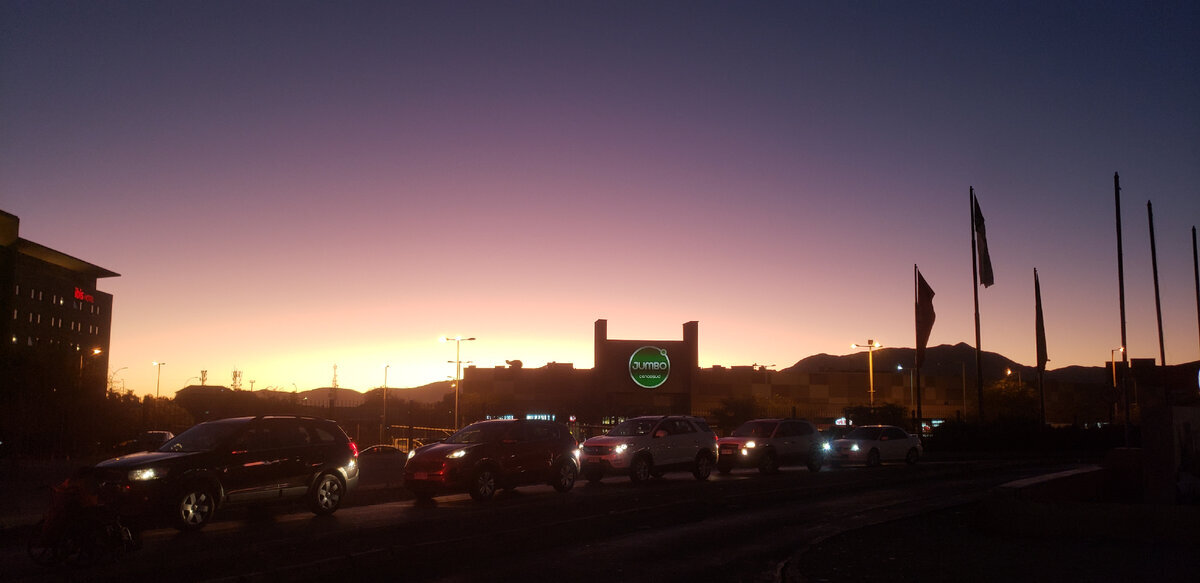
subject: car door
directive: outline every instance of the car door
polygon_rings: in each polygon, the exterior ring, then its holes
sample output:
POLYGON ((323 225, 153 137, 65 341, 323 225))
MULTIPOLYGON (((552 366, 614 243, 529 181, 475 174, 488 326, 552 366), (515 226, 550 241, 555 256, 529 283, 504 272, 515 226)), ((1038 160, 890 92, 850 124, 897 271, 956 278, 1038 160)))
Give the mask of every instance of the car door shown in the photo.
POLYGON ((313 437, 307 428, 297 418, 269 418, 265 420, 270 432, 273 447, 277 450, 275 456, 279 465, 277 475, 280 481, 280 495, 284 497, 301 497, 307 490, 309 476, 320 468, 322 462, 318 448, 313 447, 313 437))
POLYGON ((891 460, 904 458, 908 448, 908 434, 898 427, 888 427, 883 430, 884 440, 881 447, 881 458, 891 460))
POLYGON ((789 421, 784 421, 779 423, 772 441, 775 447, 777 456, 780 463, 790 462, 796 459, 798 455, 800 444, 799 445, 800 437, 798 434, 799 424, 789 421))
POLYGON ((694 460, 701 446, 700 441, 700 433, 687 419, 673 419, 672 424, 671 446, 673 464, 687 464, 694 460))
POLYGON ((229 458, 222 477, 227 499, 231 502, 238 502, 267 499, 278 497, 284 477, 278 448, 273 446, 270 428, 260 420, 255 420, 242 432, 234 438, 229 451, 229 458))

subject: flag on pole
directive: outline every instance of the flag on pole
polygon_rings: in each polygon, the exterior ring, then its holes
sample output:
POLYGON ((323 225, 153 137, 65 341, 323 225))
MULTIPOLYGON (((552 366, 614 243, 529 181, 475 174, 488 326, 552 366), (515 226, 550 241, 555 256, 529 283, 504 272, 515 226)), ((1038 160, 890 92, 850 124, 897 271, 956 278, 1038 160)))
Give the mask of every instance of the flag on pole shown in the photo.
POLYGON ((979 282, 987 288, 994 284, 994 276, 986 239, 985 221, 980 209, 977 198, 973 198, 974 208, 974 225, 978 250, 979 266, 979 282))
POLYGON ((1036 268, 1034 271, 1035 281, 1035 314, 1037 365, 1038 371, 1044 371, 1047 362, 1048 362, 1043 313, 1040 289, 1040 284, 1036 268))
POLYGON ((916 335, 916 360, 915 365, 918 370, 922 366, 928 341, 936 316, 932 302, 935 293, 927 283, 919 271, 914 265, 916 273, 916 294, 915 313, 916 335))

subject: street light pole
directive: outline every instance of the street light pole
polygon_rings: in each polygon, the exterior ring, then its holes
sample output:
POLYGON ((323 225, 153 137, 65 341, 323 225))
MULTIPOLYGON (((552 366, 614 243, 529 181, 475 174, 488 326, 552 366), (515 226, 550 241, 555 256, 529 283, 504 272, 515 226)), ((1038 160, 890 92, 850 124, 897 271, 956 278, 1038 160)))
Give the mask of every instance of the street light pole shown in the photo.
POLYGON ((461 366, 463 362, 461 359, 461 341, 473 341, 477 339, 473 337, 465 338, 457 336, 453 338, 443 337, 440 341, 455 341, 456 345, 456 357, 455 361, 447 361, 456 363, 455 390, 455 410, 454 427, 457 431, 459 427, 459 399, 461 380, 461 366))
POLYGON ((1125 349, 1122 345, 1122 347, 1111 349, 1110 353, 1111 359, 1112 379, 1112 383, 1114 399, 1114 406, 1113 404, 1114 414, 1117 405, 1116 396, 1116 392, 1118 388, 1117 381, 1117 374, 1115 366, 1115 354, 1120 351, 1124 356, 1125 349))
POLYGON ((869 339, 866 345, 852 344, 852 348, 867 348, 868 353, 869 375, 869 406, 873 409, 874 395, 873 370, 873 350, 881 347, 882 345, 875 340, 869 339))
POLYGON ((158 362, 156 361, 151 364, 157 367, 156 392, 156 400, 160 398, 161 375, 161 367, 167 363, 163 362, 158 362))
POLYGON ((386 425, 387 385, 387 374, 391 364, 386 364, 384 368, 384 375, 382 396, 383 394, 380 433, 380 442, 383 443, 385 437, 386 425))

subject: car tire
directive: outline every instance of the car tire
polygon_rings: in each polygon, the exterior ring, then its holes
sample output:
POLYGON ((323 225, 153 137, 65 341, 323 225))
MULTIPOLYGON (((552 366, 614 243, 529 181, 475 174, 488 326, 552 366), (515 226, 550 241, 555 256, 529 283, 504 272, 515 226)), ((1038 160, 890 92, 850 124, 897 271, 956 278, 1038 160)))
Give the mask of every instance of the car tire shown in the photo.
POLYGON ((211 486, 199 483, 194 483, 185 488, 175 497, 172 511, 174 526, 182 532, 197 532, 211 522, 216 510, 216 496, 211 486))
POLYGON ((489 501, 494 495, 497 488, 497 478, 495 472, 489 467, 485 467, 478 470, 473 474, 469 483, 469 493, 472 499, 479 501, 489 501))
POLYGON ((759 460, 758 469, 761 474, 776 474, 779 470, 779 465, 777 455, 772 451, 766 451, 759 460))
POLYGON ((913 465, 917 463, 919 459, 919 453, 916 448, 910 448, 905 457, 905 462, 909 465, 913 465))
POLYGON ((310 492, 308 502, 309 508, 315 515, 322 516, 333 514, 340 506, 346 492, 344 484, 339 477, 332 473, 327 472, 318 477, 310 492))
POLYGON ((866 460, 866 465, 869 467, 879 466, 880 462, 880 454, 877 449, 873 449, 868 452, 866 460))
POLYGON ((693 476, 698 480, 702 481, 708 479, 712 472, 714 464, 712 457, 708 452, 701 451, 696 458, 693 470, 693 476))
POLYGON ((819 472, 823 465, 824 461, 824 456, 822 452, 819 448, 814 448, 810 453, 806 464, 808 469, 812 472, 819 472))
POLYGON ((645 482, 653 475, 653 465, 651 459, 645 455, 639 455, 632 460, 629 471, 630 479, 632 483, 637 484, 645 482))
POLYGON ((718 461, 717 468, 718 472, 722 475, 727 475, 731 472, 733 468, 733 464, 728 462, 724 462, 718 461))
POLYGON ((574 463, 564 460, 557 465, 554 470, 552 485, 557 492, 564 493, 570 491, 574 485, 578 475, 578 471, 574 463))

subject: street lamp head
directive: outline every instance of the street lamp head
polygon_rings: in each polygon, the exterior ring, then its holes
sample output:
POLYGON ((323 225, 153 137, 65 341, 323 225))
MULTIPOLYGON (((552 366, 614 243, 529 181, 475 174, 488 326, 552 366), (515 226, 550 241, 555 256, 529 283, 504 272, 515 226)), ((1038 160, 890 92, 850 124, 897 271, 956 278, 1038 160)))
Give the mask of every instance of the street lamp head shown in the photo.
POLYGON ((160 367, 166 364, 165 362, 160 362, 154 361, 156 362, 152 362, 153 367, 154 366, 158 366, 160 367))

